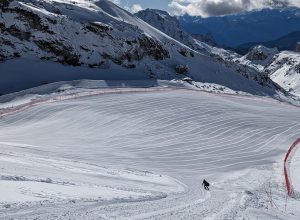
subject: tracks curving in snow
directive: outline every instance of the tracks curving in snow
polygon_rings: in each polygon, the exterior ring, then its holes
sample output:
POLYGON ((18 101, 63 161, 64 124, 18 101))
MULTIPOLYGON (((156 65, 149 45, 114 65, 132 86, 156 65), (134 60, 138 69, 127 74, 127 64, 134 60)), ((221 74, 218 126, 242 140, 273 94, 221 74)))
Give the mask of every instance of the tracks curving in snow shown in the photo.
MULTIPOLYGON (((122 175, 115 180, 116 185, 129 189, 135 188, 136 192, 151 192, 156 191, 165 192, 168 197, 162 197, 158 200, 146 200, 131 202, 127 200, 110 202, 100 201, 91 201, 72 203, 67 203, 63 206, 50 204, 8 210, 0 217, 31 218, 26 212, 37 218, 50 219, 54 215, 61 219, 65 217, 80 219, 173 219, 174 215, 180 219, 199 219, 210 218, 223 219, 227 216, 237 216, 239 211, 233 212, 233 208, 240 210, 240 201, 245 190, 251 189, 251 184, 241 183, 241 179, 248 178, 250 173, 256 176, 264 170, 271 169, 273 163, 280 160, 285 150, 283 146, 296 138, 300 130, 299 109, 271 101, 230 96, 222 96, 194 91, 176 89, 158 92, 109 94, 103 96, 91 96, 57 102, 41 104, 2 118, 0 124, 1 154, 10 154, 10 159, 16 159, 16 155, 29 155, 29 158, 41 157, 54 164, 46 173, 39 162, 30 175, 42 176, 46 175, 55 181, 77 180, 81 178, 96 183, 103 181, 107 184, 111 183, 100 173, 99 166, 113 167, 117 170, 138 169, 151 179, 151 176, 157 178, 154 184, 140 185, 133 181, 127 183, 122 175), (187 186, 184 192, 177 189, 175 182, 162 183, 160 177, 151 172, 173 177, 187 186), (211 193, 203 192, 200 181, 206 177, 213 185, 211 193), (86 168, 77 170, 75 176, 72 167, 78 162, 86 168), (56 161, 70 161, 69 166, 61 165, 65 163, 56 161), (85 164, 94 164, 98 169, 89 167, 85 164), (93 171, 93 178, 89 175, 93 171), (61 172, 66 176, 60 176, 61 172)), ((8 162, 8 158, 0 157, 0 164, 5 173, 12 174, 17 171, 19 176, 29 176, 28 171, 15 161, 8 162)), ((261 180, 265 179, 263 174, 261 180)))

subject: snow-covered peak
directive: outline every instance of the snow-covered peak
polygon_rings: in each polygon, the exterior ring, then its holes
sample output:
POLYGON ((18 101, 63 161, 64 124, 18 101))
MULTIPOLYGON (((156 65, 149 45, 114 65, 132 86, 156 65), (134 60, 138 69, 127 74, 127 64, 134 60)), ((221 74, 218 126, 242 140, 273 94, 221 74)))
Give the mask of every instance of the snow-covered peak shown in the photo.
POLYGON ((255 46, 251 51, 250 50, 246 56, 247 59, 257 63, 264 63, 269 62, 276 53, 278 53, 278 50, 275 48, 268 48, 264 46, 260 45, 257 46, 255 46))
POLYGON ((268 75, 272 81, 289 93, 296 96, 300 96, 300 55, 298 52, 288 51, 284 51, 280 52, 275 48, 267 48, 263 46, 256 46, 246 55, 240 58, 236 59, 236 62, 253 68, 259 70, 261 74, 268 75))
POLYGON ((212 55, 218 55, 223 57, 227 57, 233 54, 229 51, 226 51, 222 49, 213 47, 201 41, 201 37, 199 36, 195 37, 187 33, 181 29, 178 19, 175 17, 170 15, 168 12, 160 10, 154 9, 145 9, 147 10, 139 11, 136 16, 174 39, 201 53, 211 56, 212 55))
POLYGON ((284 51, 275 55, 270 64, 266 66, 265 71, 269 74, 271 79, 278 84, 287 91, 292 94, 298 96, 300 96, 300 54, 296 52, 288 51, 284 51))
MULTIPOLYGON (((234 61, 240 59, 240 55, 236 54, 236 53, 219 48, 211 46, 195 38, 191 35, 183 31, 178 23, 177 18, 171 16, 166 12, 152 9, 148 9, 135 14, 140 18, 151 25, 180 42, 198 52, 214 59, 216 62, 231 68, 237 72, 245 77, 256 81, 262 85, 271 85, 273 84, 266 74, 262 73, 256 68, 243 62, 241 64, 234 61)), ((188 52, 184 49, 180 51, 184 56, 188 56, 188 52)), ((262 48, 258 48, 258 50, 262 50, 262 48)))
POLYGON ((169 37, 137 18, 133 15, 107 0, 93 1, 79 1, 43 0, 25 0, 17 1, 9 0, 8 4, 2 7, 3 12, 0 18, 1 30, 7 34, 1 37, 2 41, 6 42, 2 54, 3 59, 13 57, 16 52, 21 56, 26 53, 31 55, 45 58, 47 53, 54 53, 57 57, 50 60, 57 60, 60 62, 75 65, 85 64, 95 66, 99 66, 98 64, 106 61, 101 58, 112 60, 114 63, 123 64, 125 60, 132 62, 140 59, 144 56, 142 51, 136 52, 134 59, 129 53, 134 51, 133 45, 138 46, 141 50, 144 47, 152 47, 152 52, 148 51, 150 57, 156 56, 156 58, 163 59, 169 56, 168 52, 164 49, 162 43, 173 41, 169 37), (17 45, 22 48, 17 48, 11 45, 17 45), (73 61, 69 62, 69 58, 73 61))
POLYGON ((5 4, 1 1, 0 30, 5 34, 0 35, 0 60, 5 61, 0 64, 1 73, 5 73, 0 82, 1 93, 12 91, 55 81, 87 78, 115 80, 142 79, 180 79, 188 77, 194 80, 222 85, 236 91, 242 91, 254 94, 275 94, 276 86, 268 79, 261 80, 256 77, 258 72, 248 69, 227 59, 231 53, 224 50, 211 47, 195 39, 181 30, 176 19, 164 12, 158 11, 152 16, 153 11, 146 12, 157 20, 157 24, 161 24, 159 30, 141 19, 107 0, 92 1, 34 0, 5 0, 5 4), (184 72, 177 70, 181 66, 186 67, 184 72), (37 73, 43 68, 43 74, 37 73), (11 78, 12 74, 18 77, 11 78), (26 79, 21 78, 26 74, 26 79))
POLYGON ((268 48, 264 46, 260 45, 257 45, 245 55, 239 58, 235 59, 238 63, 251 67, 258 70, 258 71, 263 72, 264 69, 266 65, 268 65, 271 61, 273 59, 274 55, 278 53, 278 50, 275 48, 268 48))
POLYGON ((148 9, 140 11, 135 15, 137 16, 149 24, 158 29, 171 36, 175 34, 176 31, 177 33, 180 29, 179 21, 175 18, 177 17, 173 17, 166 12, 161 10, 153 9, 148 9))

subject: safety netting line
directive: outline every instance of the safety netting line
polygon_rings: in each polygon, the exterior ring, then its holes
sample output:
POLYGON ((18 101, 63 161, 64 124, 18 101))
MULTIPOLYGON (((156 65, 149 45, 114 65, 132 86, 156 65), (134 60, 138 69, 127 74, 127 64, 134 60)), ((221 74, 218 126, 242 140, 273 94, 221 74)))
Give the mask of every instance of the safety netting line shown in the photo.
POLYGON ((292 196, 292 188, 291 183, 289 177, 287 163, 290 158, 291 154, 296 148, 300 143, 300 138, 296 140, 291 146, 286 154, 284 162, 284 173, 286 185, 287 192, 290 197, 292 196))

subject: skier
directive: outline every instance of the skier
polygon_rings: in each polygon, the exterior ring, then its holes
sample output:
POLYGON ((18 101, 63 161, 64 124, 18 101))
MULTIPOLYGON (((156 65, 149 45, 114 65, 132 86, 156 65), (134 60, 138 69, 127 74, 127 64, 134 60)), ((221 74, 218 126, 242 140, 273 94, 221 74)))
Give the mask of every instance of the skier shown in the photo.
POLYGON ((202 185, 203 185, 205 190, 209 190, 209 185, 210 185, 204 178, 202 185))

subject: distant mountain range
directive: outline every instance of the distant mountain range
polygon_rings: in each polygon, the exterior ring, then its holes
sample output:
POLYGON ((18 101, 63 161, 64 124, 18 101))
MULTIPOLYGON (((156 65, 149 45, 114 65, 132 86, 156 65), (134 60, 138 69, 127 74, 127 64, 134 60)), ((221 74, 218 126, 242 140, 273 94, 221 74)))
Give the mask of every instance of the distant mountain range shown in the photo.
POLYGON ((297 43, 300 42, 300 31, 295 31, 297 32, 293 32, 285 36, 279 38, 275 40, 264 42, 254 42, 243 44, 238 46, 238 49, 243 50, 248 50, 253 47, 257 45, 263 45, 270 48, 275 48, 275 47, 279 50, 295 50, 296 48, 297 43))
POLYGON ((281 49, 294 49, 296 40, 300 41, 299 35, 300 27, 300 8, 291 7, 287 8, 264 9, 238 13, 237 14, 222 16, 205 18, 186 15, 178 17, 181 26, 183 30, 191 34, 211 34, 219 46, 228 48, 251 47, 262 42, 266 42, 266 46, 277 46, 281 49))

